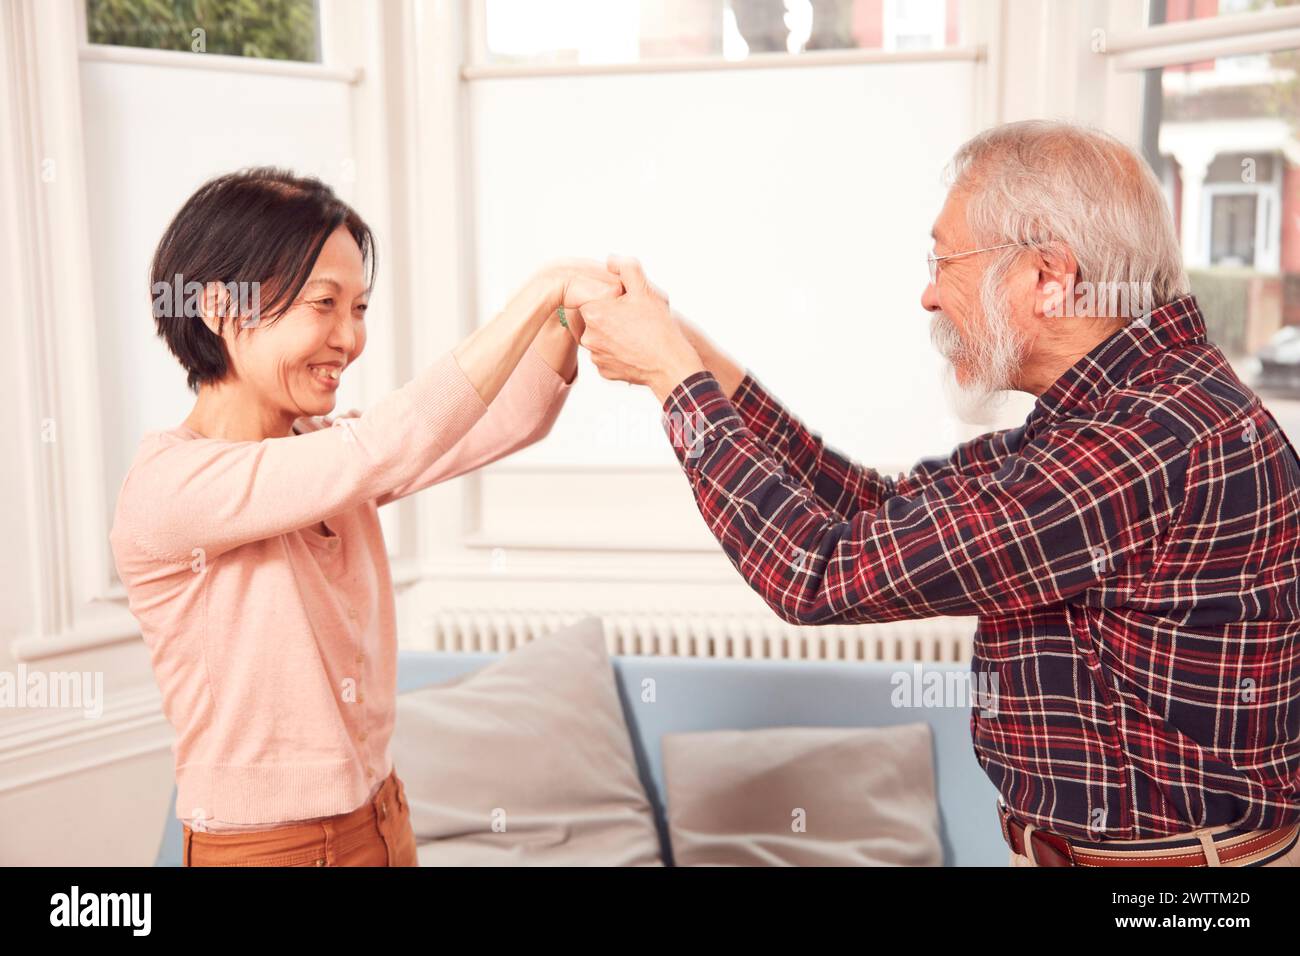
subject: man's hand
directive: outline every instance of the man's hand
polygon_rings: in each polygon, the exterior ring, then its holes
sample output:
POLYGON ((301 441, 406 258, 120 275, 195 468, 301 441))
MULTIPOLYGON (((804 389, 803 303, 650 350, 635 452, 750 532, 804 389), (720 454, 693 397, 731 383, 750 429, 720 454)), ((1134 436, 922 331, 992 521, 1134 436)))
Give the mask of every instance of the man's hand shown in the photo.
MULTIPOLYGON (((485 404, 492 402, 528 348, 532 346, 548 320, 558 323, 555 314, 560 307, 575 311, 591 300, 620 295, 623 291, 621 280, 597 262, 578 259, 554 261, 539 272, 507 302, 503 310, 489 322, 475 330, 453 350, 453 356, 485 404)), ((570 331, 561 327, 560 347, 551 356, 560 355, 560 361, 551 365, 569 382, 576 368, 576 335, 570 339, 570 331)))
POLYGON ((592 360, 603 378, 649 386, 662 405, 677 384, 694 372, 704 370, 704 365, 669 308, 667 296, 650 285, 637 260, 611 256, 607 265, 609 272, 620 277, 625 293, 613 300, 606 298, 590 302, 581 308, 585 324, 580 343, 590 351, 592 360))
POLYGON ((552 260, 531 279, 530 288, 538 290, 535 294, 539 296, 548 315, 546 326, 555 325, 565 329, 575 343, 580 342, 584 325, 581 307, 596 299, 611 299, 622 294, 624 289, 618 276, 596 261, 577 258, 552 260))

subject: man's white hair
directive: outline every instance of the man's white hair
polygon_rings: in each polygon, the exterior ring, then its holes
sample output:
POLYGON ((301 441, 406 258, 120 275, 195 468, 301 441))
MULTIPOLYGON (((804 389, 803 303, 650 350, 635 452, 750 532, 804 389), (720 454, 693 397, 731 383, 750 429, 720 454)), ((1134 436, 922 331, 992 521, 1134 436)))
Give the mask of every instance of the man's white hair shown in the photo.
MULTIPOLYGON (((1139 290, 1149 306, 1159 307, 1188 292, 1189 286, 1171 213, 1153 171, 1142 157, 1113 136, 1098 130, 1058 121, 1028 120, 993 127, 972 138, 958 150, 947 169, 951 186, 967 194, 967 221, 978 246, 1015 242, 1040 246, 1060 242, 1072 252, 1078 265, 1077 282, 1089 282, 1097 289, 1139 290)), ((985 276, 991 292, 1023 249, 1008 248, 995 258, 985 276)))

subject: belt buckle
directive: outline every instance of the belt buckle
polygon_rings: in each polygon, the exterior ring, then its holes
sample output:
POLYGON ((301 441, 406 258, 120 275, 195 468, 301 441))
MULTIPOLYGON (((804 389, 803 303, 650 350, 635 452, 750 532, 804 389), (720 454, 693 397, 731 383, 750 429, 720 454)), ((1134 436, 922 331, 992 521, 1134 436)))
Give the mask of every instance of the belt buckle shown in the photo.
POLYGON ((1009 811, 999 794, 996 805, 999 821, 1004 841, 1013 852, 1015 851, 1009 828, 1009 822, 1010 815, 1009 811))
POLYGON ((1021 827, 1023 844, 1021 854, 1028 857, 1030 846, 1034 849, 1033 859, 1037 866, 1076 866, 1072 843, 1063 836, 1042 829, 1036 828, 1031 832, 1027 841, 1024 839, 1025 827, 1023 823, 1016 819, 999 794, 997 805, 1004 840, 1012 851, 1016 852, 1010 831, 1010 821, 1015 820, 1021 827), (1050 853, 1045 860, 1039 849, 1045 847, 1050 853), (1042 841, 1035 843, 1035 837, 1040 837, 1042 841))

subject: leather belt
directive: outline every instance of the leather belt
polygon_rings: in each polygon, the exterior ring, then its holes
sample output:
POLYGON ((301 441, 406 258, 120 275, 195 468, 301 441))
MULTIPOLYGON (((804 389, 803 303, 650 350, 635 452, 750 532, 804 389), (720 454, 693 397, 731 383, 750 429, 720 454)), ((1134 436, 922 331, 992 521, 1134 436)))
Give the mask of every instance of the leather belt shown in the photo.
POLYGON ((1209 836, 1188 835, 1184 843, 1173 841, 1130 841, 1133 848, 1122 850, 1101 850, 1092 845, 1079 845, 1061 835, 1026 824, 1015 817, 999 798, 998 809, 1004 839, 1013 852, 1030 857, 1025 847, 1025 834, 1028 829, 1033 859, 1039 867, 1204 867, 1213 865, 1207 854, 1215 855, 1218 865, 1257 865, 1288 851, 1300 835, 1300 823, 1271 830, 1243 831, 1228 830, 1209 836))

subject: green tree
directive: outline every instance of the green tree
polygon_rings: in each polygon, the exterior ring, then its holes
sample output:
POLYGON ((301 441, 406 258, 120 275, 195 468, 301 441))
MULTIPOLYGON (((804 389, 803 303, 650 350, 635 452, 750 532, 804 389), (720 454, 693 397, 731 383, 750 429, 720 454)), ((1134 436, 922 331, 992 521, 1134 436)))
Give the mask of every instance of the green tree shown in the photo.
POLYGON ((186 51, 199 50, 212 53, 263 58, 308 61, 319 61, 318 14, 316 0, 86 0, 87 32, 91 43, 186 51))

